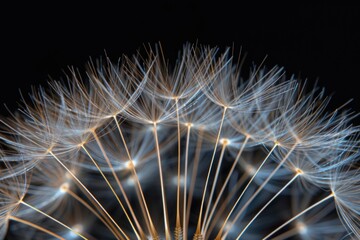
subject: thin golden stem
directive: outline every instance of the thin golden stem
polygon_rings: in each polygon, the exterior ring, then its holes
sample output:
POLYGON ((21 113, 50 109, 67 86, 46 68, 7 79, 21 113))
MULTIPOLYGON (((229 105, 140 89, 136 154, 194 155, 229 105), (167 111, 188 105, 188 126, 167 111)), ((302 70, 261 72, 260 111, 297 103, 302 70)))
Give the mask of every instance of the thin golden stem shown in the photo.
MULTIPOLYGON (((269 205, 293 182, 296 178, 302 174, 298 173, 290 180, 289 180, 287 184, 272 197, 257 213, 249 222, 240 233, 236 239, 237 240, 241 239, 240 238, 249 227, 256 219, 268 206, 269 205)), ((231 226, 224 235, 224 237, 226 237, 231 228, 231 226)), ((234 221, 235 222, 237 219, 234 220, 234 221)))
MULTIPOLYGON (((123 211, 124 211, 125 215, 130 223, 130 224, 132 223, 130 217, 127 212, 120 199, 116 192, 103 172, 100 167, 93 158, 92 156, 86 148, 86 147, 82 145, 82 149, 84 150, 95 166, 103 178, 113 194, 118 202, 123 211)), ((135 233, 137 233, 135 229, 134 228, 135 233)), ((133 228, 133 225, 132 226, 133 228)))
POLYGON ((289 151, 283 159, 279 162, 277 166, 271 173, 267 178, 260 186, 257 190, 248 200, 237 213, 237 214, 230 224, 230 226, 232 226, 234 225, 236 221, 245 210, 257 196, 262 190, 265 186, 272 178, 278 170, 288 158, 297 145, 295 144, 289 151))
POLYGON ((75 193, 69 189, 66 189, 65 192, 69 194, 72 197, 79 202, 96 216, 112 233, 117 239, 122 238, 122 236, 117 233, 116 234, 116 230, 113 225, 112 227, 109 223, 112 223, 107 221, 106 220, 106 219, 99 215, 101 214, 97 213, 95 209, 93 208, 80 197, 75 193))
POLYGON ((65 228, 69 230, 80 237, 85 240, 87 240, 87 238, 85 237, 80 233, 74 230, 70 227, 58 220, 49 215, 33 206, 27 203, 22 200, 20 200, 19 203, 24 205, 41 214, 57 223, 65 228))
POLYGON ((227 109, 227 107, 224 107, 223 110, 222 116, 218 132, 215 144, 214 149, 211 160, 205 184, 203 191, 202 198, 199 215, 197 226, 197 228, 195 234, 202 234, 201 229, 202 219, 202 215, 205 198, 206 193, 207 191, 207 187, 211 172, 215 156, 217 148, 219 142, 223 124, 225 117, 227 109))
POLYGON ((124 236, 127 239, 129 239, 127 235, 125 233, 111 216, 101 204, 95 197, 86 187, 72 172, 69 168, 67 168, 65 164, 60 161, 60 159, 51 151, 49 151, 49 154, 53 156, 58 163, 72 176, 81 187, 96 203, 107 216, 113 223, 117 228, 124 236))
POLYGON ((295 220, 307 212, 319 205, 334 197, 334 195, 332 192, 330 195, 319 201, 310 206, 290 219, 280 226, 263 238, 263 240, 269 239, 271 236, 293 221, 295 220))
POLYGON ((208 216, 211 204, 217 181, 219 175, 222 162, 223 158, 226 148, 226 144, 223 144, 219 159, 215 174, 214 181, 213 181, 207 205, 203 221, 203 223, 201 231, 204 234, 206 234, 205 229, 205 224, 208 220, 208 216))
POLYGON ((326 205, 328 206, 323 207, 320 212, 312 216, 307 217, 306 220, 307 225, 310 225, 320 221, 322 219, 327 215, 334 210, 334 206, 330 205, 326 205))
MULTIPOLYGON (((276 142, 265 158, 261 164, 244 189, 233 206, 226 218, 223 224, 218 233, 217 238, 221 239, 220 238, 225 227, 231 215, 235 209, 242 198, 242 197, 252 182, 255 178, 262 167, 270 156, 277 146, 276 142)), ((269 182, 270 178, 268 178, 268 180, 269 182)), ((250 202, 249 200, 248 203, 250 202)))
POLYGON ((194 162, 191 179, 190 184, 188 200, 186 218, 186 227, 189 223, 190 217, 190 212, 192 203, 193 195, 195 187, 197 171, 198 171, 199 161, 201 153, 201 147, 203 139, 203 130, 201 129, 198 135, 198 138, 195 151, 194 162))
MULTIPOLYGON (((181 139, 180 132, 180 124, 179 115, 178 104, 178 100, 176 97, 175 101, 176 109, 177 124, 177 128, 178 148, 178 158, 177 177, 177 191, 176 210, 176 228, 181 229, 181 225, 180 210, 180 195, 181 175, 181 146, 180 137, 181 139)), ((182 217, 185 219, 185 216, 182 217)))
MULTIPOLYGON (((159 235, 158 234, 153 223, 146 201, 141 188, 140 186, 140 182, 136 173, 135 167, 131 162, 128 167, 129 167, 133 175, 132 178, 133 176, 134 181, 136 184, 137 185, 136 192, 138 199, 142 199, 139 201, 141 210, 144 217, 144 219, 147 229, 154 239, 155 238, 159 235), (138 197, 140 196, 141 198, 138 197)), ((143 238, 145 237, 147 236, 143 236, 143 238)))
POLYGON ((15 221, 29 226, 41 231, 50 235, 56 238, 61 240, 65 240, 66 239, 57 234, 53 232, 38 225, 23 219, 21 219, 17 217, 13 216, 9 216, 9 219, 15 221))
POLYGON ((206 230, 207 232, 206 239, 208 239, 209 236, 207 236, 208 235, 211 233, 216 225, 220 220, 221 215, 223 214, 226 208, 226 207, 231 206, 230 202, 233 198, 237 191, 242 187, 246 180, 249 176, 247 172, 245 172, 242 176, 237 182, 231 191, 227 196, 225 200, 222 203, 218 211, 217 211, 209 228, 206 230))
POLYGON ((219 202, 229 180, 234 170, 237 165, 239 160, 246 145, 249 139, 249 138, 247 135, 236 157, 228 174, 227 177, 224 182, 220 191, 212 208, 212 210, 206 222, 205 228, 205 232, 206 232, 208 228, 211 221, 211 219, 219 202))
POLYGON ((189 142, 190 136, 191 126, 192 125, 188 124, 187 129, 186 145, 185 156, 184 176, 184 183, 183 206, 183 226, 184 232, 183 236, 184 240, 187 240, 187 232, 186 217, 187 207, 186 203, 187 199, 187 177, 188 171, 187 173, 188 168, 189 142))
POLYGON ((131 163, 129 167, 130 167, 132 174, 136 184, 137 188, 136 190, 138 199, 141 199, 140 203, 147 226, 148 229, 153 236, 153 237, 157 236, 157 233, 154 225, 147 205, 139 179, 136 171, 134 162, 129 150, 124 136, 120 126, 116 118, 116 116, 114 116, 114 120, 117 126, 117 128, 123 143, 130 162, 131 163), (144 209, 146 213, 144 215, 144 209))
MULTIPOLYGON (((133 218, 135 222, 135 223, 141 232, 142 232, 142 230, 140 225, 138 221, 130 203, 125 192, 119 179, 115 171, 111 162, 108 157, 106 152, 98 136, 95 131, 91 131, 108 165, 111 170, 111 172, 122 194, 133 218)), ((118 198, 117 198, 122 207, 123 210, 135 234, 139 240, 141 240, 140 236, 135 227, 130 217, 118 198)), ((115 190, 114 193, 116 195, 115 190)))
POLYGON ((168 212, 167 208, 166 203, 165 189, 163 179, 162 165, 161 161, 160 148, 158 138, 157 129, 157 125, 155 121, 154 124, 154 136, 156 145, 156 149, 158 162, 158 166, 160 178, 161 192, 162 196, 162 200, 163 212, 164 220, 165 234, 166 240, 171 239, 170 228, 169 230, 168 212))
POLYGON ((74 183, 78 188, 86 197, 90 202, 94 208, 103 218, 115 232, 115 235, 119 237, 116 239, 124 240, 125 238, 121 235, 122 233, 118 230, 116 226, 108 216, 98 205, 94 200, 81 186, 78 182, 74 181, 74 183))

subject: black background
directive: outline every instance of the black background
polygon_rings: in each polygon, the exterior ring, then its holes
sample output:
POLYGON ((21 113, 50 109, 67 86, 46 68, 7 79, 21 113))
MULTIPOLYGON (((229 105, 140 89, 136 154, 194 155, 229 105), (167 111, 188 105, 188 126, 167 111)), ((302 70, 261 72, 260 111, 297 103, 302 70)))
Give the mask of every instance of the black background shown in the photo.
POLYGON ((356 5, 332 5, 321 1, 311 4, 283 5, 265 4, 255 1, 251 4, 236 3, 221 1, 214 3, 196 1, 190 2, 180 0, 175 2, 171 1, 156 2, 150 1, 146 3, 133 1, 126 4, 109 5, 100 2, 94 5, 85 4, 81 6, 65 5, 21 5, 4 8, 1 19, 1 76, 0 93, 1 115, 8 115, 4 102, 11 111, 16 110, 17 103, 20 98, 19 89, 24 93, 30 92, 31 86, 45 85, 50 76, 56 80, 63 76, 63 71, 68 66, 83 67, 90 57, 97 58, 106 54, 113 60, 123 54, 132 55, 144 44, 161 42, 166 55, 170 60, 174 61, 178 51, 185 42, 195 42, 223 48, 233 45, 247 52, 247 61, 259 64, 268 55, 265 64, 270 67, 276 65, 284 66, 288 75, 294 74, 308 80, 312 85, 317 79, 320 86, 325 86, 327 94, 334 94, 329 109, 333 109, 352 98, 353 100, 347 107, 359 113, 360 99, 359 89, 360 51, 360 8, 356 5))

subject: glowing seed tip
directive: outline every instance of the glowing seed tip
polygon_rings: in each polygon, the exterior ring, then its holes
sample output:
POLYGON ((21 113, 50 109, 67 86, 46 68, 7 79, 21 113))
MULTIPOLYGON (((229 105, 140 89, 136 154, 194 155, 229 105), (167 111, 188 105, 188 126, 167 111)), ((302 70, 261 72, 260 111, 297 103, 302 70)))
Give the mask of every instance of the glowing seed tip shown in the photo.
POLYGON ((221 144, 226 145, 230 144, 230 140, 226 138, 222 138, 220 141, 221 144))
POLYGON ((65 192, 67 192, 70 186, 68 185, 70 184, 66 182, 64 183, 60 186, 59 190, 64 193, 65 192))

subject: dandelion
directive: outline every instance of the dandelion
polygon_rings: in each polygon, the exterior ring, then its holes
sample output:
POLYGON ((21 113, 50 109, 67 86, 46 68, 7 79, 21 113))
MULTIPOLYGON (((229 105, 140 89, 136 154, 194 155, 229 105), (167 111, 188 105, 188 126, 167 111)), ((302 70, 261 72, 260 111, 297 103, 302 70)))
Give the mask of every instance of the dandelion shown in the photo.
POLYGON ((306 94, 306 85, 293 77, 287 78, 282 68, 254 67, 246 77, 242 72, 242 64, 238 64, 228 48, 222 55, 217 48, 186 44, 173 67, 166 59, 160 46, 147 49, 147 56, 124 57, 115 64, 108 59, 90 62, 84 75, 73 69, 62 82, 52 81, 48 89, 41 88, 32 92, 29 100, 24 100, 20 112, 2 120, 0 138, 2 146, 0 176, 0 238, 43 239, 228 239, 283 239, 295 237, 306 239, 360 238, 360 211, 358 127, 350 125, 356 115, 339 107, 334 113, 326 111, 329 100, 321 89, 315 88, 306 94))

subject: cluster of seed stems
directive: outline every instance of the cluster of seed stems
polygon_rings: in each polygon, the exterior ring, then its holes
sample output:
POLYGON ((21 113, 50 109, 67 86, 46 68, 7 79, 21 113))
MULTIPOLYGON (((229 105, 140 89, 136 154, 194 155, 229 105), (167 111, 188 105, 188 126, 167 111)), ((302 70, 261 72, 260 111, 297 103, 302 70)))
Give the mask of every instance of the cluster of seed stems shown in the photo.
MULTIPOLYGON (((266 234, 262 239, 270 239, 283 229, 317 207, 332 200, 343 206, 342 192, 337 196, 337 181, 345 181, 354 171, 358 156, 354 138, 358 130, 354 127, 348 127, 347 123, 353 116, 334 113, 328 114, 323 113, 327 101, 316 97, 314 92, 305 96, 295 80, 284 81, 281 69, 274 68, 267 72, 259 66, 250 75, 250 80, 245 81, 240 78, 239 66, 234 66, 228 52, 216 59, 217 50, 204 48, 200 50, 193 46, 185 46, 182 57, 171 75, 161 53, 149 50, 149 60, 145 60, 145 66, 141 65, 139 57, 122 65, 121 71, 108 62, 109 74, 103 73, 104 69, 94 67, 90 74, 90 89, 80 82, 78 75, 69 81, 70 89, 54 84, 57 98, 40 90, 39 96, 33 95, 35 108, 26 105, 24 117, 36 125, 51 128, 51 118, 62 115, 61 111, 68 112, 76 118, 89 118, 78 124, 84 124, 84 138, 69 148, 82 152, 101 177, 124 215, 120 222, 81 178, 76 167, 69 167, 69 162, 57 148, 60 141, 56 137, 57 132, 52 133, 55 141, 45 144, 27 133, 36 129, 27 129, 26 123, 14 124, 2 119, 4 130, 1 139, 8 148, 16 149, 18 156, 29 154, 29 150, 10 136, 15 136, 38 150, 47 159, 52 158, 64 172, 67 180, 59 183, 59 191, 70 196, 91 212, 109 231, 117 239, 189 239, 189 219, 196 223, 192 231, 193 240, 213 238, 217 240, 226 239, 232 230, 238 231, 228 239, 242 239, 247 231, 261 214, 298 179, 316 179, 313 175, 323 175, 318 185, 327 180, 328 194, 310 205, 266 234), (138 163, 132 152, 127 127, 133 122, 150 128, 156 153, 157 169, 160 181, 162 226, 158 225, 153 213, 138 172, 138 163), (163 137, 159 135, 160 128, 169 126, 175 134, 171 151, 176 153, 176 210, 169 209, 165 177, 167 157, 163 150, 163 137), (102 133, 107 131, 117 134, 121 141, 126 159, 123 172, 130 173, 141 214, 133 206, 133 197, 129 196, 124 185, 125 179, 119 176, 116 164, 108 152, 102 133), (238 221, 254 202, 267 188, 270 182, 282 168, 287 168, 293 174, 268 200, 263 203, 247 223, 238 221), (237 171, 244 152, 251 145, 256 145, 267 152, 251 174, 245 171, 229 193, 228 189, 233 173, 237 171), (313 149, 338 152, 351 152, 344 157, 323 163, 321 156, 313 166, 328 170, 313 171, 292 159, 295 152, 310 153, 313 149), (232 124, 236 124, 236 117, 242 115, 257 116, 249 121, 256 121, 265 116, 266 120, 257 126, 255 122, 244 127, 244 131, 238 134, 239 141, 235 144, 229 131, 224 131, 232 124), (244 202, 245 196, 265 165, 277 159, 273 168, 244 202), (192 213, 194 206, 193 200, 197 178, 204 181, 197 205, 198 212, 192 213), (237 149, 230 167, 225 171, 222 167, 229 147, 237 149), (96 144, 107 166, 106 171, 89 145, 90 140, 96 144), (205 164, 201 157, 205 140, 213 145, 205 164), (207 106, 210 113, 203 118, 195 114, 207 106), (175 226, 171 225, 169 210, 175 213, 175 226), (219 117, 211 123, 207 121, 216 111, 219 117), (131 229, 121 225, 125 218, 131 229), (100 109, 111 102, 115 107, 100 109), (81 194, 72 190, 75 186, 81 190, 81 194), (110 81, 101 79, 105 76, 114 78, 110 81), (293 105, 286 106, 286 101, 292 102, 295 98, 293 105), (272 116, 270 112, 278 112, 280 116, 272 116), (279 125, 287 130, 275 130, 279 125), (101 98, 105 103, 100 105, 97 101, 101 98), (212 106, 201 103, 207 100, 212 106), (122 100, 111 94, 119 94, 122 100), (207 169, 200 173, 198 168, 207 169), (290 119, 293 115, 299 119, 290 119), (143 107, 142 112, 137 107, 143 107), (207 140, 211 134, 212 140, 207 140), (120 88, 123 92, 117 93, 120 88)), ((2 222, 14 221, 38 230, 58 239, 66 239, 61 235, 44 226, 15 214, 19 206, 27 207, 53 221, 82 239, 91 239, 84 228, 71 226, 26 200, 26 190, 31 183, 26 180, 12 209, 5 213, 2 222)), ((3 161, 7 170, 1 179, 6 182, 27 174, 42 160, 39 153, 33 152, 33 156, 14 162, 26 165, 22 171, 12 165, 11 156, 4 151, 3 161)), ((350 233, 358 237, 357 231, 359 216, 344 222, 350 233)), ((354 209, 349 209, 338 215, 343 217, 354 209)), ((354 200, 358 201, 359 189, 354 200)), ((358 185, 348 180, 348 184, 358 185)), ((13 199, 13 191, 8 192, 13 199)))

